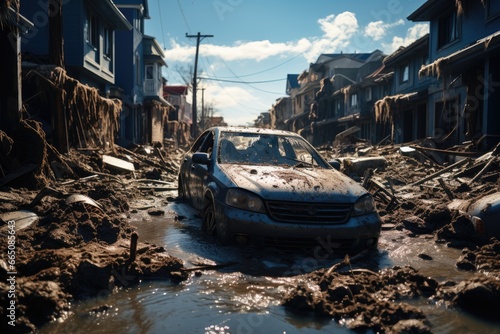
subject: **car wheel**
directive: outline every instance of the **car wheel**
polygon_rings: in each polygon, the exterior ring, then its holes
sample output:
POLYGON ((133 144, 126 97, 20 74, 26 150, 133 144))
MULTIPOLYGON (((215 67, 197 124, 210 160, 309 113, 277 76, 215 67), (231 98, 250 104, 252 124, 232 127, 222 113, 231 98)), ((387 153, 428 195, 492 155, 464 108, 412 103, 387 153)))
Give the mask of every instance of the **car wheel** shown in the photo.
POLYGON ((178 198, 181 199, 186 199, 186 196, 183 181, 182 183, 182 179, 179 175, 178 182, 178 198))
POLYGON ((205 232, 210 235, 213 235, 215 231, 215 211, 214 207, 212 203, 209 203, 206 207, 204 211, 203 219, 202 224, 202 231, 205 232))
POLYGON ((228 230, 227 221, 225 218, 221 218, 216 221, 215 226, 216 239, 218 244, 222 245, 226 245, 230 244, 232 240, 232 236, 228 230))

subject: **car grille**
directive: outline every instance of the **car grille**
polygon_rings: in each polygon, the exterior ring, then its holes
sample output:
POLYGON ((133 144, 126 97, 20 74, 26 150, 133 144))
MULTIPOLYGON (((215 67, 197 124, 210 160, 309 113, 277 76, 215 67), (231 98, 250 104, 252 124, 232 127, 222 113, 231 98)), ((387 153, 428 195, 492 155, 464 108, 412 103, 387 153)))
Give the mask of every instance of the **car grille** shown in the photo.
POLYGON ((308 222, 330 224, 340 224, 344 223, 349 219, 352 205, 350 204, 336 203, 313 203, 291 202, 271 201, 267 203, 271 218, 277 221, 291 223, 301 223, 308 222))

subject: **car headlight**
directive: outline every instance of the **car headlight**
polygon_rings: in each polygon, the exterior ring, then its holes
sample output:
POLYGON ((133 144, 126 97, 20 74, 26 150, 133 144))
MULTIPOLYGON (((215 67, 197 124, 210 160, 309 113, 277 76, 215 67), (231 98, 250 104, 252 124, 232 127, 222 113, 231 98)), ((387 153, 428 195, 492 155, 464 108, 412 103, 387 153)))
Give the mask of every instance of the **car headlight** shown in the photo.
POLYGON ((368 195, 365 195, 357 200, 354 205, 353 216, 358 216, 374 212, 375 211, 375 207, 374 202, 372 196, 368 195))
POLYGON ((265 208, 264 203, 261 198, 247 191, 239 189, 229 189, 226 195, 226 199, 225 201, 227 205, 242 209, 254 212, 258 212, 265 213, 265 208))

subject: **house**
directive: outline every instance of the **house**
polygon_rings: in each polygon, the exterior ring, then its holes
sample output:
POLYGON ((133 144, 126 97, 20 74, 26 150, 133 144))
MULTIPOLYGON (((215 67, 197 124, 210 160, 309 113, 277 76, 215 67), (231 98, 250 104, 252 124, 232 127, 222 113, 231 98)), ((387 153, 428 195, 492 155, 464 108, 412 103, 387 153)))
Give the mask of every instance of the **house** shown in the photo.
POLYGON ((184 146, 188 144, 190 136, 192 121, 192 116, 191 105, 187 100, 187 96, 189 87, 184 85, 163 85, 163 97, 174 107, 169 111, 167 125, 164 131, 166 138, 171 138, 174 142, 174 146, 180 145, 184 146))
MULTIPOLYGON (((132 27, 114 3, 110 0, 96 1, 74 0, 63 2, 62 11, 63 20, 62 31, 64 46, 64 66, 68 75, 82 83, 96 88, 104 95, 108 94, 110 86, 115 83, 116 76, 115 31, 120 30, 130 30, 132 27)), ((22 41, 23 60, 41 64, 49 63, 49 49, 51 34, 47 21, 49 16, 46 2, 34 0, 22 0, 21 5, 21 13, 28 18, 32 18, 34 23, 33 29, 22 41)))
POLYGON ((116 84, 118 97, 123 101, 123 109, 120 121, 121 127, 120 135, 122 139, 138 144, 144 144, 163 143, 165 126, 168 119, 168 111, 174 107, 163 98, 163 85, 162 68, 167 65, 164 60, 164 53, 162 48, 154 37, 144 35, 145 20, 150 18, 147 0, 116 0, 115 3, 133 28, 128 31, 121 31, 116 33, 116 42, 121 51, 116 58, 117 66, 120 70, 117 74, 116 84))
POLYGON ((144 94, 143 107, 148 118, 147 127, 148 138, 145 142, 152 143, 163 143, 164 135, 164 129, 168 120, 168 116, 169 110, 174 109, 172 105, 163 97, 163 92, 164 80, 162 74, 162 67, 167 65, 164 60, 165 56, 163 50, 155 38, 150 36, 144 35, 143 39, 144 47, 144 67, 145 71, 144 86, 144 94))
POLYGON ((34 25, 21 40, 21 48, 23 60, 24 82, 23 88, 28 102, 25 106, 29 115, 36 115, 36 119, 42 123, 47 136, 62 153, 67 152, 70 146, 113 148, 118 125, 117 121, 121 110, 121 101, 110 98, 111 88, 115 83, 117 70, 115 58, 115 30, 128 30, 133 28, 111 0, 95 1, 77 0, 53 3, 49 6, 46 1, 24 0, 20 3, 20 12, 26 17, 33 20, 34 25), (45 94, 37 94, 42 90, 45 94))
POLYGON ((407 18, 415 22, 430 22, 429 45, 429 64, 421 67, 420 75, 435 78, 435 82, 429 89, 427 121, 427 134, 443 145, 450 145, 468 140, 474 141, 480 149, 489 149, 500 140, 500 114, 496 108, 500 103, 500 44, 500 2, 492 0, 477 1, 457 0, 428 0, 407 18))
POLYGON ((390 91, 391 95, 385 94, 375 104, 375 111, 377 122, 387 125, 387 131, 384 131, 384 135, 390 133, 392 142, 397 143, 403 143, 425 138, 427 127, 427 110, 428 90, 431 83, 431 79, 427 77, 423 77, 419 76, 419 72, 422 66, 428 64, 428 47, 429 35, 427 34, 406 47, 401 47, 396 51, 385 58, 383 62, 385 67, 393 73, 392 85, 390 91))
MULTIPOLYGON (((317 61, 298 77, 300 87, 295 98, 297 114, 287 121, 287 125, 291 123, 290 129, 299 133, 315 145, 319 145, 333 141, 336 135, 350 127, 354 123, 359 123, 361 118, 369 117, 365 120, 368 125, 372 114, 372 107, 365 108, 374 97, 370 93, 362 94, 368 88, 358 84, 381 66, 384 55, 379 49, 371 53, 351 53, 323 54, 319 56, 317 61)), ((368 136, 376 131, 368 128, 363 135, 368 136)))
POLYGON ((282 97, 278 99, 273 105, 270 110, 270 117, 269 121, 270 121, 269 127, 273 129, 286 129, 286 121, 293 116, 292 107, 293 103, 293 99, 290 97, 282 97))

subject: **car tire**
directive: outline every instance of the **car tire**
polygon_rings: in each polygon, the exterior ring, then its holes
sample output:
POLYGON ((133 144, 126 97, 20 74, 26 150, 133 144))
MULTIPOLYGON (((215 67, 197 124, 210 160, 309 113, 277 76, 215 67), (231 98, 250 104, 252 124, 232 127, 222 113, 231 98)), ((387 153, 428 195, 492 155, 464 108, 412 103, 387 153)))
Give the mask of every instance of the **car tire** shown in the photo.
POLYGON ((227 220, 224 218, 220 218, 222 219, 217 219, 215 223, 215 230, 217 243, 224 246, 230 244, 232 240, 232 236, 229 232, 228 229, 227 220))
POLYGON ((178 182, 178 198, 182 200, 186 199, 185 188, 184 190, 184 185, 180 176, 179 175, 178 182))
POLYGON ((202 231, 210 235, 214 235, 215 229, 215 211, 214 207, 212 203, 209 203, 205 208, 202 223, 202 231))

